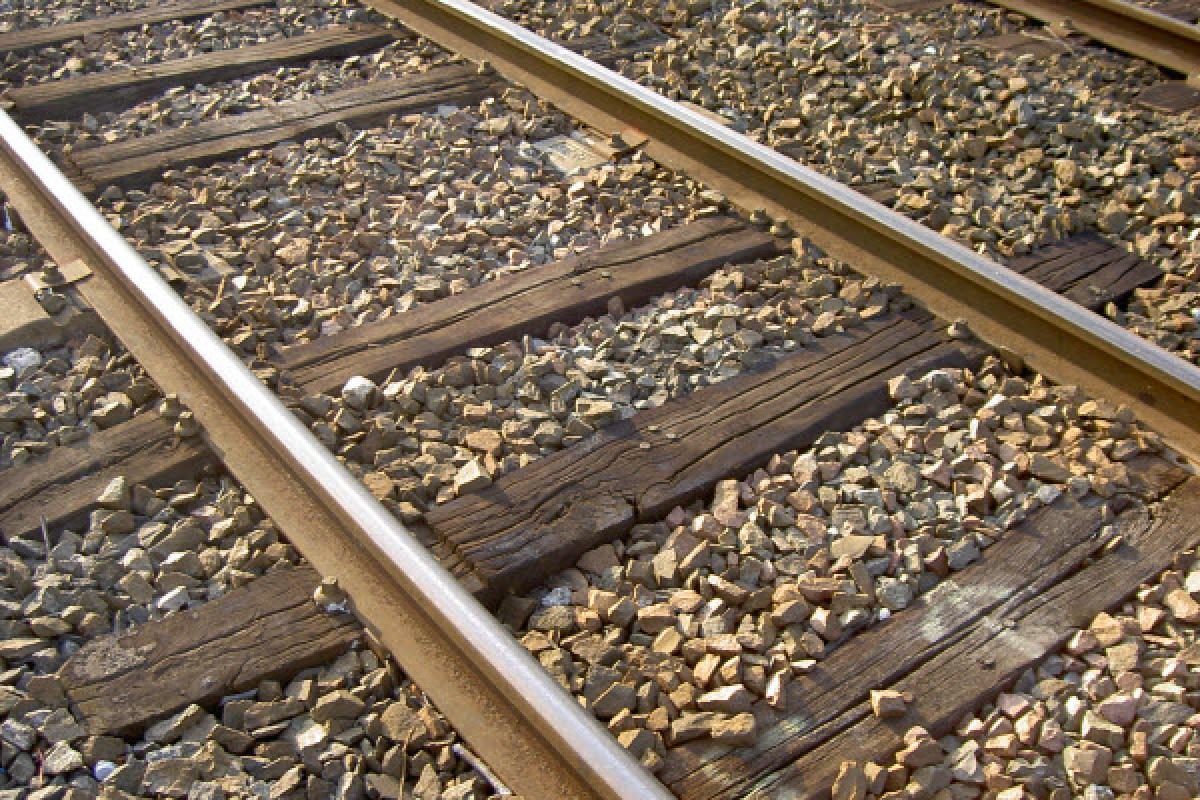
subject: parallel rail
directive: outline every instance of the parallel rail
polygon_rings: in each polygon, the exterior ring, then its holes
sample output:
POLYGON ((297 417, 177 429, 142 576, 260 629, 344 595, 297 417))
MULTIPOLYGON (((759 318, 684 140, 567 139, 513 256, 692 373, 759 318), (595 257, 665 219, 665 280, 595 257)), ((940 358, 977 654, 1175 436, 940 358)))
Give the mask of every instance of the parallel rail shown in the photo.
POLYGON ((493 66, 498 72, 601 131, 648 137, 646 149, 654 158, 724 192, 731 201, 745 209, 761 209, 787 221, 835 257, 864 272, 895 281, 934 312, 946 319, 966 319, 974 332, 991 345, 1017 353, 1028 365, 1059 382, 1077 384, 1092 394, 1130 405, 1145 422, 1159 430, 1179 452, 1200 463, 1200 369, 1126 330, 981 255, 751 139, 466 0, 367 0, 369 4, 450 50, 493 66))
POLYGON ((1101 43, 1190 77, 1200 76, 1200 28, 1156 11, 1124 0, 986 0, 992 4, 1006 8, 1042 22, 1058 33, 1082 33, 1101 43))
POLYGON ((575 700, 565 693, 503 627, 458 584, 402 525, 366 491, 141 258, 5 113, 0 112, 0 189, 55 262, 64 266, 79 260, 92 273, 76 286, 163 390, 180 394, 203 426, 211 448, 320 573, 335 577, 354 600, 357 613, 461 734, 516 792, 532 798, 654 799, 671 797, 575 700))
MULTIPOLYGON (((0 188, 59 265, 81 260, 89 273, 78 288, 164 390, 180 393, 204 427, 211 447, 319 572, 336 577, 354 600, 358 613, 411 676, 508 785, 523 795, 540 798, 669 798, 669 793, 625 752, 432 557, 308 432, 83 198, 13 122, 0 111, 0 188)), ((836 257, 905 286, 909 292, 945 318, 965 317, 984 340, 1015 353, 1050 377, 1130 405, 1181 452, 1200 461, 1200 370, 1052 292, 769 149, 464 0, 368 0, 370 4, 456 52, 483 61, 596 128, 647 140, 649 154, 721 190, 736 204, 786 219, 836 257)), ((1103 37, 1104 26, 1062 12, 1075 29, 1116 46, 1188 74, 1196 73, 1200 38, 1183 23, 1185 47, 1159 45, 1145 55, 1103 37)), ((1063 3, 999 2, 1034 17, 1060 11, 1063 3)), ((1072 5, 1119 11, 1115 0, 1082 0, 1072 5)))

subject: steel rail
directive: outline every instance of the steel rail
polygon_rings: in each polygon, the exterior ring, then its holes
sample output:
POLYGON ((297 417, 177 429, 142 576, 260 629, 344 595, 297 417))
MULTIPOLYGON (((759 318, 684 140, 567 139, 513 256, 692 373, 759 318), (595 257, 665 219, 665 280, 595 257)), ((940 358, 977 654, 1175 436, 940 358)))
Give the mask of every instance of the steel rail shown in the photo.
POLYGON ((1156 11, 1124 0, 985 0, 990 3, 1041 21, 1058 34, 1078 32, 1106 45, 1190 77, 1200 75, 1200 28, 1156 11))
POLYGON ((965 319, 980 339, 1019 355, 1029 365, 1057 382, 1077 384, 1091 394, 1130 405, 1144 422, 1159 430, 1178 451, 1200 462, 1200 369, 989 259, 751 139, 466 0, 367 0, 368 4, 464 57, 486 62, 506 77, 600 131, 626 134, 647 140, 645 147, 654 158, 723 192, 733 203, 747 210, 761 209, 786 220, 829 253, 859 270, 902 284, 906 291, 944 319, 965 319))
POLYGON ((529 798, 664 799, 671 797, 519 644, 313 436, 245 366, 34 145, 7 114, 0 113, 0 189, 56 263, 64 266, 80 258, 92 274, 76 286, 164 391, 176 391, 202 423, 209 444, 297 548, 323 575, 336 577, 352 599, 357 613, 475 750, 513 790, 529 798))

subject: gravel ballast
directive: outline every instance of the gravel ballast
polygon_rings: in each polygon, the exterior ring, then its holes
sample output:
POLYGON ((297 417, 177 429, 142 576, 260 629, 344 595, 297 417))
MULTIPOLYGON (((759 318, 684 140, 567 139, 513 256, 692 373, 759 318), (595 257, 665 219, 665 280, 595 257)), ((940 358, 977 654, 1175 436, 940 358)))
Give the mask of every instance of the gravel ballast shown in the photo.
POLYGON ((500 618, 518 630, 525 646, 651 770, 661 765, 668 746, 703 737, 738 747, 754 743, 758 730, 757 718, 772 719, 788 710, 787 684, 857 632, 902 610, 945 578, 975 562, 990 545, 1034 511, 1063 495, 1099 497, 1109 517, 1136 502, 1124 462, 1162 447, 1156 436, 1138 427, 1128 410, 1088 399, 1071 387, 1053 387, 1013 375, 992 357, 976 372, 938 369, 916 380, 897 378, 890 385, 894 409, 849 431, 826 433, 808 453, 781 453, 745 480, 724 480, 705 503, 673 510, 663 522, 636 525, 628 537, 592 551, 530 595, 506 600, 500 618))
POLYGON ((907 302, 895 289, 856 275, 796 240, 797 253, 763 262, 725 267, 698 286, 660 296, 653 304, 628 310, 614 303, 608 315, 570 327, 560 326, 547 341, 531 337, 469 352, 436 370, 419 368, 377 384, 362 378, 350 379, 339 395, 314 395, 300 401, 300 413, 313 432, 404 517, 456 496, 464 483, 478 486, 544 455, 572 445, 607 424, 755 368, 835 332, 857 326, 907 302))
POLYGON ((500 12, 553 37, 579 38, 585 30, 617 37, 655 27, 669 35, 649 56, 622 63, 620 72, 672 98, 696 104, 725 117, 733 128, 790 153, 799 160, 846 184, 897 188, 897 209, 994 258, 1010 258, 1076 231, 1097 230, 1168 272, 1160 287, 1139 291, 1126 309, 1112 307, 1105 312, 1117 322, 1194 362, 1200 361, 1200 248, 1197 116, 1160 114, 1137 105, 1137 92, 1168 77, 1157 68, 1090 44, 1070 43, 1067 53, 1042 59, 983 48, 981 39, 1019 32, 1047 39, 1048 33, 987 5, 960 3, 926 13, 889 15, 868 4, 846 0, 817 3, 749 2, 648 3, 631 7, 592 2, 565 12, 551 4, 512 0, 497 5, 500 12))
POLYGON ((1013 686, 989 704, 964 718, 950 734, 936 740, 918 726, 905 732, 906 747, 885 764, 845 762, 832 795, 840 800, 904 799, 923 797, 1019 799, 1030 798, 1104 800, 1186 800, 1200 795, 1200 744, 1194 735, 1200 722, 1195 693, 1200 615, 1200 573, 1194 551, 1180 554, 1175 567, 1141 588, 1118 610, 1098 614, 1087 628, 1077 631, 1062 649, 1019 677, 1013 686))
POLYGON ((160 396, 158 390, 124 348, 94 336, 68 341, 64 346, 44 349, 20 348, 0 355, 0 469, 17 466, 55 447, 79 441, 94 432, 112 427, 151 407, 160 396))
MULTIPOLYGON (((339 24, 380 19, 359 3, 348 0, 290 0, 280 5, 219 12, 204 18, 155 24, 132 30, 107 32, 49 47, 10 52, 1 57, 0 89, 103 71, 108 69, 148 64, 215 51, 240 48, 339 24)), ((109 8, 94 9, 71 3, 38 4, 37 13, 19 7, 0 12, 0 30, 44 26, 89 19, 108 13, 123 13, 150 3, 117 3, 109 8)))
POLYGON ((198 607, 272 570, 290 568, 303 562, 249 495, 225 474, 214 474, 153 489, 117 478, 105 489, 86 529, 9 540, 0 550, 0 795, 5 800, 151 797, 160 798, 400 798, 483 800, 494 790, 470 765, 473 758, 443 717, 392 661, 369 649, 355 649, 324 666, 303 671, 285 685, 271 680, 207 709, 192 705, 155 723, 138 736, 90 735, 68 706, 54 671, 88 640, 198 607))
POLYGON ((230 164, 173 172, 147 191, 108 189, 99 206, 151 264, 173 268, 187 276, 224 275, 226 279, 185 293, 194 308, 236 347, 251 355, 261 346, 305 341, 413 308, 511 272, 556 260, 612 240, 646 235, 689 220, 707 203, 698 185, 669 172, 637 153, 583 172, 563 174, 536 145, 557 136, 580 133, 565 117, 540 106, 526 91, 505 88, 501 96, 468 108, 444 107, 437 112, 407 116, 383 128, 343 129, 341 135, 281 145, 230 164))
MULTIPOLYGON (((542 665, 652 771, 673 745, 700 738, 737 747, 756 742, 761 716, 787 713, 787 685, 835 648, 971 564, 1010 528, 1062 495, 1099 497, 1111 515, 1135 504, 1125 462, 1163 446, 1124 409, 989 361, 979 371, 945 370, 891 382, 892 410, 849 431, 826 433, 810 451, 780 453, 763 469, 585 556, 531 594, 507 599, 499 614, 542 665)), ((619 44, 666 32, 668 42, 620 68, 641 82, 724 115, 734 128, 795 153, 842 182, 895 186, 901 211, 998 259, 1070 233, 1094 227, 1166 269, 1168 278, 1107 315, 1194 361, 1200 361, 1199 147, 1194 122, 1138 109, 1134 93, 1160 77, 1154 69, 1093 48, 1049 62, 981 51, 971 41, 1022 28, 1005 14, 963 4, 898 22, 853 2, 700 3, 630 7, 594 3, 570 9, 507 1, 500 8, 569 40, 603 33, 619 44)), ((727 209, 724 198, 635 154, 566 175, 538 147, 553 136, 587 133, 522 90, 508 87, 496 97, 256 152, 236 162, 169 172, 148 190, 103 191, 100 207, 151 263, 185 278, 183 296, 261 375, 271 348, 340 332, 615 239, 641 236, 727 209)), ((86 736, 49 674, 87 639, 194 607, 301 558, 233 479, 218 472, 163 488, 110 484, 86 529, 13 540, 0 547, 0 799, 110 797, 396 797, 482 799, 494 791, 470 767, 453 730, 395 665, 368 648, 207 709, 191 706, 132 739, 86 736)), ((524 340, 469 351, 446 364, 299 400, 300 419, 404 521, 612 424, 908 304, 897 288, 858 275, 796 238, 792 255, 720 270, 701 285, 524 340)), ((1200 574, 1187 559, 1116 616, 1102 618, 939 746, 945 761, 919 771, 900 765, 845 765, 849 797, 1127 798, 1188 798, 1197 792, 1189 657, 1200 617, 1200 574), (1097 663, 1107 647, 1132 657, 1097 663)), ((59 348, 6 354, 0 373, 0 466, 12 465, 155 405, 179 416, 120 348, 93 338, 59 348)), ((61 152, 447 64, 451 57, 426 43, 406 39, 375 53, 165 94, 125 112, 37 126, 39 143, 61 152)), ((86 73, 135 56, 177 57, 375 17, 341 1, 226 14, 201 26, 163 25, 32 55, 7 57, 13 82, 86 73)), ((39 269, 41 254, 20 232, 0 232, 0 277, 39 269)), ((56 23, 116 8, 48 6, 38 20, 56 23)), ((874 696, 877 713, 892 715, 904 698, 874 696)), ((0 15, 0 29, 24 23, 21 8, 0 15)))

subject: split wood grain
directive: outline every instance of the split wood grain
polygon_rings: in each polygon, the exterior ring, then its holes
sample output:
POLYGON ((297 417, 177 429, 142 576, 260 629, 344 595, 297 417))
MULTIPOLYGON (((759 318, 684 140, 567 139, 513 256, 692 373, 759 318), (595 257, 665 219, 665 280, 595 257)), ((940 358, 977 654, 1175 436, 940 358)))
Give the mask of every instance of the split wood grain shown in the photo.
MULTIPOLYGON (((894 208, 899 197, 899 189, 888 181, 880 180, 873 180, 869 182, 850 185, 854 190, 879 203, 890 208, 894 208)), ((807 160, 806 148, 800 142, 788 142, 776 146, 780 152, 800 162, 807 160)))
POLYGON ((91 113, 127 108, 168 88, 228 80, 265 71, 279 66, 325 58, 343 57, 380 47, 405 34, 379 26, 354 24, 332 27, 248 47, 210 52, 190 57, 66 78, 10 90, 8 94, 16 112, 26 118, 54 116, 72 118, 91 113))
POLYGON ((1170 114, 1181 114, 1193 111, 1200 107, 1200 89, 1194 87, 1183 81, 1163 81, 1141 91, 1137 96, 1136 101, 1139 105, 1152 110, 1170 114))
POLYGON ((726 264, 769 258, 784 251, 782 242, 731 217, 712 217, 642 238, 611 243, 581 255, 513 274, 401 314, 300 345, 282 349, 275 362, 305 394, 337 390, 354 375, 378 378, 394 370, 403 372, 417 365, 436 366, 470 348, 497 344, 524 335, 543 336, 553 323, 572 324, 584 318, 604 314, 611 298, 617 297, 629 308, 645 303, 657 295, 696 283, 726 264))
POLYGON ((1065 499, 1037 512, 986 550, 980 563, 949 578, 884 623, 851 638, 810 673, 791 684, 786 712, 764 718, 763 734, 752 748, 733 750, 700 743, 673 748, 660 778, 684 800, 824 796, 843 759, 884 759, 899 746, 906 728, 921 724, 939 737, 967 711, 980 705, 1105 608, 1112 605, 1171 562, 1175 552, 1200 540, 1200 531, 1188 522, 1200 511, 1200 480, 1157 457, 1141 457, 1129 465, 1144 498, 1157 498, 1178 487, 1154 521, 1138 510, 1120 515, 1111 531, 1126 543, 1101 556, 1111 539, 1097 535, 1105 521, 1098 503, 1084 505, 1065 499), (869 691, 882 688, 913 691, 916 699, 902 719, 878 720, 870 712, 869 691))
POLYGON ((1095 233, 1088 231, 1037 249, 1028 255, 1008 262, 1010 268, 1090 310, 1098 311, 1110 302, 1121 300, 1135 289, 1160 279, 1163 273, 1155 266, 1095 233))
POLYGON ((1030 55, 1036 58, 1047 58, 1063 54, 1070 50, 1070 46, 1067 42, 1052 37, 1045 32, 1034 35, 1018 32, 980 39, 967 43, 994 52, 1003 52, 1015 56, 1030 55))
POLYGON ((60 668, 59 676, 69 700, 91 734, 135 734, 153 722, 192 704, 209 705, 226 695, 253 688, 266 679, 287 680, 302 669, 327 662, 350 649, 362 634, 362 626, 352 614, 324 612, 311 599, 320 577, 308 566, 274 571, 194 610, 188 610, 138 626, 122 634, 105 635, 87 643, 60 668))
POLYGON ((1200 22, 1200 3, 1196 0, 1175 0, 1155 6, 1153 10, 1188 23, 1195 23, 1200 22))
POLYGON ((559 43, 574 52, 586 54, 592 61, 611 68, 624 60, 649 56, 655 48, 667 41, 665 37, 654 36, 615 46, 609 36, 598 35, 559 43))
POLYGON ((197 472, 215 460, 203 442, 197 438, 181 439, 173 432, 171 423, 153 413, 144 413, 111 428, 98 432, 78 443, 54 449, 44 456, 0 473, 0 537, 10 538, 28 535, 40 529, 40 517, 44 514, 51 529, 84 524, 90 512, 97 507, 96 499, 113 478, 124 475, 131 483, 162 484, 185 478, 194 478, 197 472))
POLYGON ((824 338, 803 352, 785 357, 765 370, 726 381, 613 424, 576 445, 553 454, 505 476, 481 492, 462 496, 425 514, 425 519, 448 566, 485 602, 495 602, 504 592, 520 592, 573 563, 583 552, 621 536, 639 521, 659 519, 671 510, 711 491, 718 480, 744 475, 767 462, 773 453, 807 447, 826 430, 842 430, 888 407, 887 380, 903 372, 922 373, 937 367, 974 364, 977 354, 947 343, 923 321, 892 315, 846 333, 824 338))
POLYGON ((165 171, 209 164, 288 141, 315 136, 335 130, 338 123, 366 124, 394 114, 403 115, 442 105, 467 105, 494 92, 494 83, 467 66, 448 66, 397 79, 375 80, 363 85, 159 133, 72 152, 67 166, 84 192, 95 192, 109 185, 136 186, 159 180, 165 171))
POLYGON ((1025 591, 996 609, 984 622, 952 638, 940 653, 892 687, 897 690, 920 692, 905 717, 885 723, 856 709, 860 721, 754 789, 752 797, 811 797, 823 795, 837 771, 832 758, 883 760, 902 744, 903 724, 922 724, 936 737, 947 734, 962 717, 991 699, 1044 657, 1061 647, 1076 629, 1087 626, 1097 613, 1116 606, 1145 581, 1169 567, 1178 552, 1200 543, 1200 529, 1193 523, 1200 511, 1200 481, 1192 477, 1152 521, 1142 517, 1129 521, 1124 531, 1125 542, 1063 580, 1025 591))
POLYGON ((130 12, 108 15, 72 23, 32 27, 0 34, 0 54, 59 44, 92 35, 136 29, 146 25, 175 21, 182 21, 210 15, 218 12, 248 9, 275 4, 272 0, 182 0, 178 2, 160 3, 130 12))
POLYGON ((954 0, 870 0, 870 4, 887 12, 896 13, 916 14, 938 9, 951 5, 954 0))

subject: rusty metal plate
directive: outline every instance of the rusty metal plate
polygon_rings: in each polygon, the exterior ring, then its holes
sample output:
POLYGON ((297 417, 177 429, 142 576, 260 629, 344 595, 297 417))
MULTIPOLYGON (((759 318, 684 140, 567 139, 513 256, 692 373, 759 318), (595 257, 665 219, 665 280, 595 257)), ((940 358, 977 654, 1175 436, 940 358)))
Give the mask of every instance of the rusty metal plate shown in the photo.
POLYGON ((987 50, 994 52, 1002 52, 1014 55, 1029 55, 1039 58, 1043 58, 1061 54, 1066 52, 1071 48, 1066 42, 1047 35, 1035 36, 1023 33, 1014 33, 981 39, 974 43, 987 50))
POLYGON ((74 259, 63 265, 38 273, 31 273, 25 276, 25 280, 35 292, 69 285, 82 280, 92 275, 92 271, 82 259, 74 259))
POLYGON ((554 167, 566 175, 587 171, 603 164, 610 162, 616 150, 596 137, 576 133, 569 136, 561 135, 533 143, 534 148, 543 153, 554 167))
POLYGON ((952 4, 953 0, 869 0, 869 4, 884 11, 892 13, 920 13, 932 10, 943 8, 952 4))
POLYGON ((1151 110, 1175 114, 1188 112, 1200 107, 1200 89, 1194 88, 1182 81, 1165 81, 1143 90, 1137 97, 1138 104, 1151 110))

